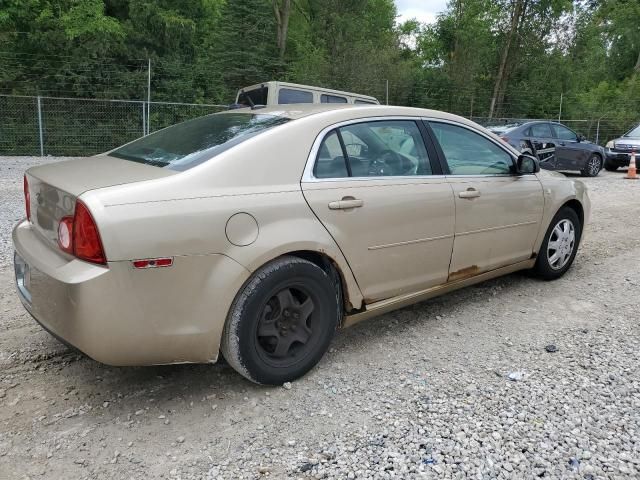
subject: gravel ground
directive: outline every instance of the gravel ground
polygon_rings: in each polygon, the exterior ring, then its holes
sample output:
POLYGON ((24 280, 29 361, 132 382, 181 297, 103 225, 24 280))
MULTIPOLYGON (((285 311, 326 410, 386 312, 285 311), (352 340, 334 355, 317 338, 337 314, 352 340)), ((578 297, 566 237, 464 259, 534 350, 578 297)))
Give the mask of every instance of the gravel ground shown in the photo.
POLYGON ((593 219, 573 268, 558 282, 542 282, 517 273, 386 315, 338 333, 329 352, 318 367, 298 382, 273 389, 250 384, 224 364, 133 368, 109 368, 65 348, 41 330, 23 310, 13 290, 8 227, 22 215, 21 171, 40 160, 0 158, 1 201, 0 231, 0 478, 128 479, 367 478, 556 478, 561 479, 640 478, 640 372, 637 365, 640 342, 637 307, 640 272, 637 250, 640 236, 640 184, 621 180, 623 174, 603 172, 596 178, 587 180, 593 204, 593 219))

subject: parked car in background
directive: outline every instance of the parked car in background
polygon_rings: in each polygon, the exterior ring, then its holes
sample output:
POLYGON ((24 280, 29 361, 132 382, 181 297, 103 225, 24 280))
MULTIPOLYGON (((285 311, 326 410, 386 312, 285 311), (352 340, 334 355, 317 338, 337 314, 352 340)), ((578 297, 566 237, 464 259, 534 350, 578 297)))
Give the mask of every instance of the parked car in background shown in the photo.
POLYGON ((502 134, 506 131, 514 128, 521 125, 523 123, 521 122, 515 122, 511 123, 506 123, 502 125, 491 125, 484 127, 488 130, 497 135, 501 135, 502 134))
POLYGON ((241 88, 237 93, 236 106, 250 106, 269 105, 326 103, 345 104, 360 104, 364 105, 379 104, 378 100, 374 97, 343 91, 286 82, 272 81, 241 88))
POLYGON ((540 163, 540 167, 549 170, 572 171, 579 171, 583 176, 596 177, 602 168, 605 156, 603 147, 588 141, 583 137, 561 123, 545 121, 532 121, 504 130, 498 134, 502 140, 522 152, 536 156, 540 163))
POLYGON ((605 151, 606 156, 604 166, 607 171, 616 171, 620 166, 629 166, 631 152, 635 150, 637 159, 640 159, 640 124, 639 124, 620 137, 610 141, 606 144, 605 151))
POLYGON ((590 203, 584 183, 539 169, 534 157, 521 154, 477 124, 456 115, 407 107, 299 105, 232 110, 198 118, 163 129, 102 155, 30 168, 24 178, 26 217, 13 231, 17 292, 27 310, 50 332, 97 360, 114 366, 216 361, 221 350, 232 367, 252 381, 279 385, 305 374, 322 358, 337 328, 517 270, 530 269, 542 279, 558 279, 571 267, 590 213, 590 203))

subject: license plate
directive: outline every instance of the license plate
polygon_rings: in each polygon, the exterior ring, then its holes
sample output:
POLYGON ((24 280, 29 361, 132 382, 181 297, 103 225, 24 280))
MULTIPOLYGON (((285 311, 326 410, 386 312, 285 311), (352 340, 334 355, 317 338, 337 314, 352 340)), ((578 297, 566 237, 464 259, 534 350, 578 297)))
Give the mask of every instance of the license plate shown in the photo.
POLYGON ((18 290, 27 302, 31 303, 31 299, 30 286, 31 280, 30 267, 22 257, 16 252, 14 254, 14 263, 16 283, 18 290))

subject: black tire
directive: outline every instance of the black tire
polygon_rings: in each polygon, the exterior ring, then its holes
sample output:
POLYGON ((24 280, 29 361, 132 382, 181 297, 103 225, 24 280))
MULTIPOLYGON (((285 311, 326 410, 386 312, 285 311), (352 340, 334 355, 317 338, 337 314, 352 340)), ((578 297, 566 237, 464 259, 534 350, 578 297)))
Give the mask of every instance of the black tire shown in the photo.
MULTIPOLYGON (((537 276, 546 280, 553 280, 562 277, 573 263, 579 246, 582 232, 582 226, 579 218, 577 214, 572 208, 566 207, 562 207, 554 217, 550 224, 538 253, 536 263, 532 271, 537 276), (557 233, 554 233, 554 229, 564 221, 568 221, 573 225, 574 233, 574 241, 569 254, 564 263, 552 261, 553 256, 550 251, 549 244, 551 238, 557 239, 557 233)), ((552 246, 551 251, 555 251, 552 246)), ((565 250, 560 256, 564 255, 565 250)))
POLYGON ((618 166, 611 163, 607 160, 605 160, 604 165, 604 169, 607 171, 614 172, 618 170, 618 166))
POLYGON ((587 177, 596 177, 599 173, 602 168, 603 163, 600 155, 595 153, 591 154, 586 163, 584 169, 581 171, 581 175, 587 177))
POLYGON ((236 297, 229 312, 222 338, 221 349, 225 358, 233 368, 248 379, 258 384, 277 385, 300 378, 317 364, 327 350, 338 324, 341 313, 341 295, 332 276, 313 263, 296 257, 285 256, 275 260, 256 271, 236 297))

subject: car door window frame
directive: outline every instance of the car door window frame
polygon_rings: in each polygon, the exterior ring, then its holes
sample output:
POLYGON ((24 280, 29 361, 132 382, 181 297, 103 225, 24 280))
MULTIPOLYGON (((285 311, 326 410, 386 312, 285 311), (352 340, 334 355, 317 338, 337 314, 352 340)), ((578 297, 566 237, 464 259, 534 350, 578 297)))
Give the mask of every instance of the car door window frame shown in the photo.
POLYGON ((441 165, 444 175, 453 176, 457 178, 472 177, 505 177, 518 176, 516 169, 517 156, 505 146, 496 141, 487 134, 468 125, 450 120, 437 118, 423 118, 422 121, 430 137, 431 142, 433 143, 437 152, 437 157, 441 165), (473 133, 481 136, 506 153, 511 158, 512 168, 510 173, 467 174, 457 175, 452 174, 443 151, 432 128, 429 123, 441 123, 448 124, 465 129, 473 133))
POLYGON ((442 169, 442 165, 438 153, 424 124, 422 117, 400 116, 386 116, 384 117, 368 117, 349 120, 341 122, 328 126, 321 131, 314 141, 303 172, 301 182, 354 181, 378 181, 382 180, 391 181, 398 179, 419 179, 444 177, 445 173, 442 169), (351 173, 344 141, 340 132, 340 128, 350 125, 362 123, 381 122, 385 121, 407 121, 414 122, 419 131, 426 150, 429 164, 431 168, 432 174, 426 175, 388 176, 379 176, 324 178, 317 178, 314 174, 314 170, 320 148, 326 137, 335 130, 338 134, 338 136, 349 171, 351 173))
POLYGON ((577 144, 578 138, 578 134, 574 131, 568 127, 564 125, 556 123, 552 123, 551 122, 550 127, 552 131, 553 138, 559 140, 567 142, 576 142, 577 144), (575 137, 576 138, 570 139, 560 138, 559 133, 557 129, 556 131, 557 126, 565 129, 571 132, 575 137))

